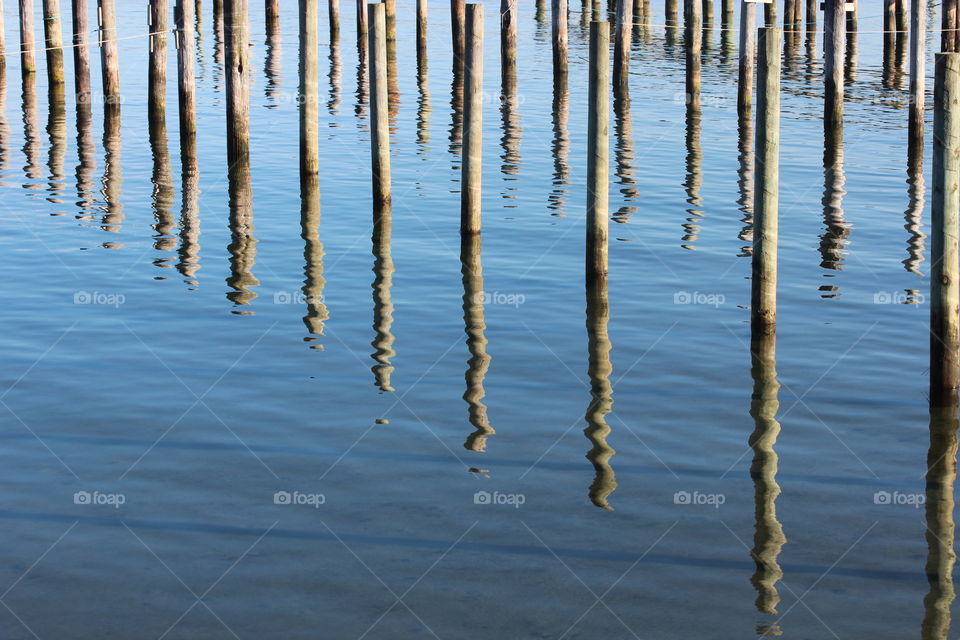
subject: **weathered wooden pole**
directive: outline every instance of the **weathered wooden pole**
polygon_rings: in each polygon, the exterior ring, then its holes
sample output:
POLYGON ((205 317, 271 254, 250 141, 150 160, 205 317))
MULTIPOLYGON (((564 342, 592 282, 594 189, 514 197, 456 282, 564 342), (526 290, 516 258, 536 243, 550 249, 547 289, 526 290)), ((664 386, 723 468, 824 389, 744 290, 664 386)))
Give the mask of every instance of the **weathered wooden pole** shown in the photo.
MULTIPOLYGON (((590 24, 589 58, 587 161, 586 245, 585 273, 588 284, 606 278, 608 269, 609 131, 609 23, 595 21, 590 24)), ((699 4, 699 0, 693 0, 693 4, 699 4)))
POLYGON ((59 0, 43 0, 44 33, 45 37, 46 56, 48 81, 50 85, 64 83, 64 65, 62 45, 62 31, 59 0))
POLYGON ((196 129, 195 68, 194 56, 195 20, 195 6, 193 0, 176 0, 175 9, 177 59, 178 65, 179 131, 181 148, 195 147, 196 129))
POLYGON ((956 28, 958 17, 957 0, 943 0, 941 8, 941 52, 953 52, 957 51, 958 34, 956 28))
POLYGON ((673 32, 673 28, 678 24, 678 19, 679 9, 678 0, 665 0, 665 19, 667 27, 667 34, 668 36, 673 32))
POLYGON ((833 131, 842 127, 844 90, 844 72, 846 41, 846 21, 845 0, 825 0, 825 62, 824 67, 825 89, 825 107, 824 114, 825 126, 828 131, 833 131))
POLYGON ((743 1, 741 5, 739 43, 738 99, 737 106, 739 118, 749 118, 751 113, 753 89, 756 61, 756 24, 755 2, 743 1))
POLYGON ((764 25, 768 27, 775 27, 777 22, 777 5, 775 0, 771 0, 770 2, 764 4, 764 25))
POLYGON ((300 142, 300 167, 301 177, 305 179, 319 174, 319 55, 318 22, 319 17, 318 0, 299 0, 299 28, 300 62, 299 68, 300 114, 299 128, 300 142))
MULTIPOLYGON (((5 69, 6 65, 6 55, 5 32, 5 26, 4 13, 3 0, 0 0, 0 69, 5 69)), ((5 84, 5 77, 4 80, 4 86, 5 84)))
POLYGON ((391 206, 391 175, 389 129, 389 111, 386 27, 386 11, 383 2, 368 5, 368 36, 370 90, 372 183, 374 212, 391 206))
POLYGON ((551 0, 552 36, 553 70, 555 78, 559 76, 566 77, 568 68, 568 0, 551 0))
POLYGON ((913 157, 922 152, 924 135, 925 83, 925 71, 926 3, 921 0, 911 0, 910 72, 910 99, 908 137, 909 155, 913 157))
POLYGON ((280 0, 265 0, 265 29, 267 34, 279 31, 280 13, 280 0))
POLYGON ((152 35, 149 36, 149 65, 148 110, 152 121, 155 116, 160 118, 165 111, 165 99, 167 56, 167 24, 168 4, 167 0, 149 0, 149 30, 152 35))
POLYGON ((613 85, 616 92, 624 95, 628 91, 629 79, 630 50, 632 38, 633 12, 633 0, 616 0, 616 15, 614 53, 613 85))
MULTIPOLYGON (((91 86, 88 40, 89 26, 88 9, 87 0, 72 0, 72 17, 73 51, 75 87, 75 97, 77 106, 84 105, 90 106, 91 86)), ((0 21, 0 29, 2 29, 2 21, 0 21)), ((0 4, 0 11, 2 11, 2 4, 0 4)))
POLYGON ((484 21, 483 4, 466 4, 464 71, 463 130, 461 194, 461 234, 478 234, 481 230, 482 191, 482 137, 483 93, 483 29, 484 21))
POLYGON ((121 94, 116 22, 115 0, 98 0, 99 38, 104 102, 108 111, 112 109, 118 112, 122 99, 121 94))
POLYGON ((805 17, 806 29, 807 33, 816 31, 817 19, 819 8, 819 0, 806 0, 806 12, 805 17))
POLYGON ((366 49, 368 28, 367 25, 367 17, 368 13, 367 8, 367 0, 356 0, 356 8, 357 38, 358 48, 362 60, 365 55, 366 49))
POLYGON ((958 238, 960 222, 960 201, 957 196, 960 189, 960 53, 938 53, 935 58, 935 77, 932 188, 932 208, 931 229, 932 239, 930 280, 931 284, 930 399, 932 407, 948 405, 956 395, 960 380, 960 362, 958 358, 957 347, 960 342, 960 265, 958 261, 958 238))
POLYGON ((735 13, 734 6, 734 0, 722 0, 721 5, 721 27, 724 29, 728 29, 732 28, 735 13))
POLYGON ((713 24, 714 5, 712 0, 702 0, 702 22, 706 28, 712 28, 713 24))
POLYGON ((776 308, 778 233, 779 170, 781 42, 781 30, 767 27, 759 30, 758 44, 759 52, 758 68, 757 115, 755 142, 755 182, 756 196, 754 218, 754 242, 752 264, 751 324, 753 329, 769 332, 776 327, 776 308))
POLYGON ((685 0, 685 42, 686 64, 686 102, 696 109, 700 108, 701 71, 702 63, 702 49, 703 33, 701 15, 702 6, 700 0, 685 0))
POLYGON ((425 62, 427 58, 427 43, 428 21, 428 0, 416 0, 416 30, 417 50, 418 68, 421 62, 425 62))
POLYGON ((21 58, 21 70, 23 74, 31 74, 36 71, 35 62, 34 11, 33 4, 33 0, 19 0, 19 26, 21 58))
POLYGON ((463 71, 465 38, 465 0, 450 0, 451 14, 452 47, 454 76, 462 75, 463 71))
POLYGON ((336 42, 339 40, 340 26, 340 11, 339 0, 328 0, 328 18, 330 37, 331 42, 336 42))
POLYGON ((393 43, 396 41, 396 0, 383 0, 385 14, 386 36, 387 47, 389 56, 390 49, 394 47, 393 43))
POLYGON ((518 0, 500 0, 500 33, 501 77, 505 78, 515 76, 516 70, 517 42, 518 0))
POLYGON ((249 164, 249 80, 248 49, 249 37, 248 4, 247 0, 225 0, 224 10, 226 43, 226 61, 227 119, 226 123, 228 164, 231 170, 249 164))

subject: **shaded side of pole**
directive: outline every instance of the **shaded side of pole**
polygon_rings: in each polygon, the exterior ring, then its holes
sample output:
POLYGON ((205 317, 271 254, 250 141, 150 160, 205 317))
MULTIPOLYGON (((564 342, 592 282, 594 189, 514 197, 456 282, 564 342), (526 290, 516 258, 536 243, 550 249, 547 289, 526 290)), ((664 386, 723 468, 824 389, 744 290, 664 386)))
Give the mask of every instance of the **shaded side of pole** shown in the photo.
POLYGON ((482 182, 482 119, 483 97, 483 31, 484 19, 483 4, 471 4, 466 7, 464 79, 463 134, 461 193, 461 234, 476 234, 481 232, 482 182))
POLYGON ((759 30, 758 43, 759 55, 758 66, 757 115, 755 150, 756 195, 754 218, 754 245, 752 265, 751 324, 754 330, 771 331, 776 325, 776 307, 778 232, 781 59, 781 29, 767 27, 759 30))
POLYGON ((934 134, 932 178, 931 259, 930 280, 931 284, 930 395, 931 407, 947 406, 953 402, 960 382, 960 366, 957 349, 960 344, 960 268, 958 264, 958 223, 960 219, 960 117, 960 53, 940 53, 935 56, 934 134))
POLYGON ((391 205, 391 176, 389 138, 389 111, 386 24, 386 10, 382 3, 368 5, 368 39, 370 79, 371 147, 373 202, 375 212, 391 205))
MULTIPOLYGON (((608 271, 609 165, 609 23, 595 21, 590 24, 587 159, 586 244, 585 274, 588 283, 605 279, 608 271)), ((700 0, 694 0, 698 5, 700 0)))

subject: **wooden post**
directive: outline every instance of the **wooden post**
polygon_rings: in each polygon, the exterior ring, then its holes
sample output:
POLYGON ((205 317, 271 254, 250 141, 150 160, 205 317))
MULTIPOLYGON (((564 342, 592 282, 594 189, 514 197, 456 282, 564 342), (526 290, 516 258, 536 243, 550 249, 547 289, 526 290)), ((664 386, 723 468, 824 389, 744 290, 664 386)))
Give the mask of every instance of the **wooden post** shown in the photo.
POLYGON ((104 96, 104 101, 108 111, 112 108, 118 112, 122 100, 120 82, 116 21, 115 0, 98 0, 98 12, 99 20, 102 79, 104 96))
POLYGON ((784 31, 791 31, 795 28, 793 23, 797 1, 798 0, 783 0, 784 13, 783 18, 783 27, 784 31))
POLYGON ((739 42, 739 66, 738 89, 738 101, 737 105, 739 117, 749 119, 752 108, 752 99, 756 60, 756 25, 755 2, 743 1, 741 5, 739 42))
POLYGON ((734 8, 734 0, 722 0, 721 5, 721 27, 724 29, 731 29, 732 27, 735 13, 734 8))
POLYGON ((695 109, 700 110, 700 98, 703 32, 702 28, 701 11, 702 6, 700 0, 685 0, 686 88, 686 102, 695 109))
POLYGON ((678 5, 678 0, 665 0, 665 19, 667 27, 667 36, 674 32, 674 28, 678 23, 678 16, 679 12, 678 5))
POLYGON ((816 31, 817 19, 819 8, 819 0, 806 0, 806 13, 805 17, 806 29, 808 33, 816 31))
POLYGON ((484 20, 483 5, 470 3, 466 7, 464 78, 463 134, 461 193, 461 234, 479 234, 481 230, 482 186, 482 120, 483 98, 483 30, 484 20))
POLYGON ((167 0, 149 0, 149 32, 154 35, 149 36, 149 87, 148 110, 150 114, 149 119, 153 120, 155 115, 165 112, 165 98, 167 55, 167 24, 168 4, 167 0))
POLYGON ((505 78, 515 76, 516 68, 517 42, 518 0, 501 0, 500 7, 500 28, 501 36, 500 43, 501 65, 501 77, 505 78))
POLYGON ((958 35, 956 29, 956 24, 958 19, 957 0, 943 0, 941 8, 941 52, 953 52, 957 51, 957 47, 958 35))
POLYGON ((31 74, 36 71, 35 62, 34 13, 33 0, 19 0, 19 25, 21 56, 21 69, 23 74, 31 74))
POLYGON ((59 0, 43 0, 44 27, 48 81, 50 85, 64 83, 64 65, 62 45, 62 31, 59 4, 59 0))
POLYGON ((764 4, 764 24, 768 27, 775 27, 777 20, 777 7, 776 0, 772 0, 769 2, 764 4))
POLYGON ((616 18, 615 33, 614 56, 613 85, 616 92, 624 96, 628 90, 629 80, 630 46, 631 48, 633 16, 632 12, 633 4, 632 0, 616 0, 616 18))
POLYGON ((248 49, 249 37, 248 4, 247 0, 225 0, 226 67, 227 111, 227 141, 228 163, 231 169, 249 163, 249 80, 248 49))
POLYGON ((957 346, 960 342, 960 268, 958 264, 958 225, 960 221, 960 202, 957 195, 960 190, 960 53, 940 53, 935 56, 935 78, 932 187, 932 211, 931 228, 932 240, 930 280, 931 284, 930 399, 932 407, 948 405, 956 395, 960 380, 957 346))
POLYGON ((328 18, 331 43, 339 41, 340 25, 340 15, 339 0, 328 0, 328 18))
POLYGON ((370 84, 371 140, 372 184, 374 211, 380 211, 391 206, 391 175, 389 129, 389 112, 386 25, 386 11, 383 2, 368 5, 369 63, 370 84))
MULTIPOLYGON (((609 23, 593 21, 590 26, 589 63, 587 161, 586 246, 586 277, 588 284, 601 280, 605 280, 608 272, 608 260, 609 138, 609 23)), ((699 0, 692 0, 697 5, 699 0)))
POLYGON ((555 77, 560 76, 566 77, 568 68, 567 56, 568 38, 568 0, 551 0, 552 24, 552 37, 553 71, 555 77))
POLYGON ((300 60, 299 70, 300 114, 299 132, 300 138, 300 166, 301 178, 307 180, 319 174, 319 77, 318 0, 299 0, 299 26, 300 60))
POLYGON ((712 28, 713 24, 714 5, 713 0, 702 0, 702 21, 706 28, 712 28))
POLYGON ((267 34, 273 33, 279 31, 280 13, 280 0, 265 0, 265 29, 267 34))
MULTIPOLYGON (((75 91, 75 97, 77 105, 87 105, 88 109, 90 105, 91 85, 88 40, 89 25, 87 0, 72 0, 72 20, 75 91)), ((0 0, 0 11, 2 11, 2 0, 0 0)), ((0 19, 0 29, 2 29, 2 19, 0 19)))
POLYGON ((825 126, 828 131, 834 131, 842 127, 843 113, 844 83, 844 71, 846 40, 846 23, 845 0, 825 0, 825 63, 824 67, 825 89, 825 126))
POLYGON ((767 27, 759 30, 758 44, 759 52, 758 69, 758 102, 755 147, 756 200, 754 218, 754 245, 752 265, 751 325, 755 330, 772 331, 776 324, 776 309, 778 229, 779 165, 781 42, 781 30, 767 27))
POLYGON ((386 32, 386 39, 388 51, 388 55, 396 39, 396 0, 381 0, 384 5, 386 32))
MULTIPOLYGON (((5 33, 5 26, 4 13, 3 0, 0 0, 0 70, 5 69, 6 65, 6 56, 5 33)), ((5 89, 5 76, 3 82, 5 89)))
POLYGON ((365 55, 367 38, 367 0, 356 0, 356 7, 357 37, 358 49, 362 60, 365 55))
POLYGON ((177 57, 178 69, 179 125, 181 148, 195 147, 196 124, 195 75, 194 50, 195 6, 193 0, 176 0, 175 8, 177 57))
POLYGON ((425 62, 427 58, 427 41, 428 19, 428 0, 416 0, 416 30, 418 66, 421 66, 419 62, 425 62))
POLYGON ((925 87, 925 69, 926 3, 921 0, 911 0, 910 75, 910 96, 908 144, 910 148, 910 157, 914 157, 918 153, 922 154, 924 131, 925 87))
POLYGON ((451 0, 451 17, 452 47, 454 75, 462 75, 463 69, 465 38, 465 0, 451 0))

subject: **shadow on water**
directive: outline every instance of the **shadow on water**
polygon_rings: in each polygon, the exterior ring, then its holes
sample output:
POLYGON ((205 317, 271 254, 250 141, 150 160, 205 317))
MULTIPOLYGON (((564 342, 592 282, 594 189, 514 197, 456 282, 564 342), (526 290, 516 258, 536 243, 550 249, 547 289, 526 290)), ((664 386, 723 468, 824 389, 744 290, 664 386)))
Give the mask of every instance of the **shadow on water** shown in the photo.
POLYGON ((481 238, 479 234, 462 234, 461 239, 461 260, 463 283, 463 306, 466 341, 470 356, 465 374, 466 390, 463 396, 468 405, 468 420, 475 430, 467 437, 464 447, 469 450, 479 452, 486 451, 487 437, 496 433, 490 425, 486 406, 482 401, 485 396, 484 382, 492 359, 486 349, 485 297, 481 255, 481 238))
POLYGON ((929 590, 924 599, 924 614, 921 627, 922 640, 946 640, 950 637, 951 615, 951 604, 955 598, 953 576, 956 554, 954 550, 955 532, 954 512, 955 504, 954 493, 957 469, 957 406, 936 407, 931 402, 929 431, 930 445, 928 450, 925 498, 926 539, 928 550, 925 567, 929 590))
POLYGON ((188 285, 196 287, 199 283, 197 277, 200 265, 199 172, 196 139, 195 135, 181 133, 180 139, 181 153, 181 191, 180 244, 177 251, 178 257, 177 269, 188 285))
MULTIPOLYGON (((149 124, 149 135, 153 161, 151 180, 153 188, 152 193, 152 205, 154 216, 154 249, 164 253, 176 251, 177 239, 175 234, 176 222, 171 210, 174 202, 174 186, 171 172, 165 113, 161 110, 152 115, 149 124)), ((165 268, 169 267, 170 256, 159 256, 153 262, 158 267, 165 268)))
MULTIPOLYGON (((781 492, 777 479, 778 457, 774 449, 781 428, 776 416, 779 406, 779 385, 776 368, 776 333, 759 330, 751 333, 751 373, 753 384, 750 414, 754 422, 754 430, 749 439, 749 445, 753 453, 750 474, 754 485, 755 505, 755 523, 754 542, 750 553, 757 567, 750 580, 757 592, 756 607, 759 612, 768 615, 776 615, 780 598, 776 585, 783 575, 778 559, 782 547, 787 541, 776 513, 776 501, 781 492)), ((757 631, 760 636, 781 636, 780 627, 774 623, 758 627, 757 631)))
POLYGON ((429 117, 432 111, 428 79, 428 60, 425 50, 418 53, 417 70, 417 87, 418 91, 416 121, 417 137, 416 135, 417 155, 426 156, 429 150, 430 134, 429 117))
MULTIPOLYGON (((329 86, 329 98, 327 102, 327 109, 330 116, 337 116, 340 103, 341 63, 338 41, 331 41, 329 51, 329 70, 328 74, 329 86)), ((331 121, 330 126, 333 127, 337 125, 331 121)))
POLYGON ((77 206, 80 211, 76 217, 88 222, 94 220, 94 208, 96 204, 96 189, 94 175, 96 168, 96 147, 94 138, 92 108, 89 92, 78 96, 75 113, 77 134, 76 140, 78 163, 75 169, 77 206))
POLYGON ((259 295, 251 289, 260 285, 252 271, 256 258, 256 240, 254 234, 252 195, 249 158, 239 160, 231 167, 229 181, 229 225, 231 236, 231 241, 228 247, 230 267, 230 274, 225 281, 231 290, 227 294, 227 298, 236 305, 232 312, 238 315, 252 315, 252 311, 239 308, 248 305, 259 295))
POLYGON ((585 417, 587 425, 583 432, 592 445, 586 456, 595 469, 595 477, 589 488, 588 495, 594 506, 613 511, 607 499, 618 487, 610 461, 616 452, 605 440, 612 431, 605 419, 612 409, 613 391, 610 376, 612 372, 612 365, 610 356, 611 344, 608 333, 609 309, 607 280, 599 278, 588 283, 586 291, 586 324, 588 340, 588 372, 591 394, 585 417))

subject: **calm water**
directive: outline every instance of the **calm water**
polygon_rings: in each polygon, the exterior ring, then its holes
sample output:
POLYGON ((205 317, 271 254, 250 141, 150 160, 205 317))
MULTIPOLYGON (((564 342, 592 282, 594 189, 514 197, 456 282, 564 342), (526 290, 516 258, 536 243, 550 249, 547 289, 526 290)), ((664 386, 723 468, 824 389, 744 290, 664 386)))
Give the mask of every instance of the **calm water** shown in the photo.
MULTIPOLYGON (((321 200, 318 234, 298 197, 297 3, 284 0, 281 35, 267 46, 261 2, 252 3, 252 234, 231 236, 222 69, 207 2, 198 39, 199 195, 183 216, 174 49, 170 49, 166 136, 151 146, 147 116, 147 39, 122 40, 122 133, 106 158, 101 105, 79 148, 68 53, 67 108, 50 110, 43 55, 24 110, 18 56, 8 56, 0 138, 3 390, 0 621, 3 638, 743 638, 764 634, 795 638, 918 638, 926 615, 930 638, 948 638, 950 595, 928 594, 924 483, 929 443, 925 187, 912 189, 906 172, 906 94, 883 80, 880 7, 863 7, 848 91, 845 149, 824 156, 820 62, 801 43, 784 71, 779 327, 776 343, 754 345, 761 356, 751 376, 749 230, 737 144, 735 34, 708 33, 701 118, 684 112, 682 49, 657 25, 634 43, 629 111, 621 107, 612 132, 609 319, 595 300, 588 327, 582 274, 587 48, 577 6, 571 14, 569 94, 556 108, 547 21, 538 22, 533 2, 522 2, 517 108, 501 110, 495 4, 487 7, 482 281, 460 274, 458 144, 452 140, 449 10, 440 2, 431 7, 427 81, 417 86, 413 2, 398 2, 398 59, 392 129, 395 207, 390 252, 372 250, 367 97, 359 92, 352 4, 343 5, 340 48, 331 48, 321 9, 321 200)), ((144 3, 121 2, 120 36, 147 32, 144 3)), ((6 3, 7 45, 15 49, 16 3, 6 3)), ((99 55, 93 50, 93 88, 99 94, 99 55)))

